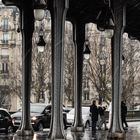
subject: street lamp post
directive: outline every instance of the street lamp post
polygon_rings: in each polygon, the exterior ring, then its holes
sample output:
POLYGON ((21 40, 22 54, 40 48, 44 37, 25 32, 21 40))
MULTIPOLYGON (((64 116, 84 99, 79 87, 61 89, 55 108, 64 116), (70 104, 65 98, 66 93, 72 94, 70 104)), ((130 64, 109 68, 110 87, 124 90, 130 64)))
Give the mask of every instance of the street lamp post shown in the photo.
MULTIPOLYGON (((107 36, 107 38, 112 39, 113 35, 114 37, 115 22, 114 11, 112 9, 112 1, 110 0, 106 0, 108 1, 104 1, 106 6, 100 11, 99 12, 97 18, 97 29, 100 31, 105 31, 105 32, 107 36)), ((102 68, 103 68, 105 64, 104 63, 106 62, 102 61, 105 59, 100 59, 101 71, 101 79, 102 77, 102 68)), ((102 88, 103 86, 100 80, 101 92, 104 90, 102 88)), ((100 99, 101 94, 100 96, 101 93, 99 93, 99 96, 100 100, 99 98, 99 102, 101 101, 102 103, 102 97, 100 99)))
POLYGON ((89 73, 88 68, 88 59, 89 61, 91 50, 90 52, 89 45, 89 41, 87 40, 85 40, 84 49, 83 53, 85 61, 84 62, 84 68, 85 66, 84 73, 84 78, 85 76, 83 83, 84 81, 84 84, 83 89, 84 87, 83 92, 84 100, 89 100, 89 76, 88 71, 89 73))
POLYGON ((104 30, 108 29, 111 30, 109 29, 114 29, 114 24, 115 26, 114 21, 114 15, 113 11, 111 7, 111 0, 107 0, 106 2, 107 2, 106 6, 100 11, 99 12, 97 18, 97 29, 100 31, 106 31, 104 30))
POLYGON ((100 90, 101 88, 99 95, 99 103, 103 103, 102 102, 104 99, 104 93, 105 95, 104 90, 104 85, 103 84, 105 76, 105 70, 104 72, 105 68, 105 62, 106 64, 105 60, 106 58, 104 53, 106 53, 102 51, 100 54, 100 62, 101 72, 100 85, 100 90))
POLYGON ((42 24, 39 32, 39 41, 37 43, 37 48, 39 53, 45 52, 44 51, 44 50, 46 43, 44 40, 43 33, 43 29, 42 24))
POLYGON ((89 48, 89 41, 87 40, 85 40, 85 47, 83 53, 84 54, 84 58, 87 60, 89 60, 90 54, 91 52, 89 48))
MULTIPOLYGON (((41 59, 43 59, 42 56, 42 52, 43 54, 46 43, 44 40, 43 36, 43 32, 42 25, 39 32, 39 41, 37 43, 37 47, 38 51, 39 55, 38 53, 39 57, 41 57, 41 59)), ((40 71, 40 76, 41 74, 39 82, 42 82, 40 83, 39 83, 41 90, 39 94, 40 94, 39 98, 39 102, 44 102, 44 93, 43 89, 44 81, 43 82, 44 78, 41 76, 43 75, 42 71, 40 71)), ((41 65, 41 70, 43 69, 43 63, 39 64, 41 65)))

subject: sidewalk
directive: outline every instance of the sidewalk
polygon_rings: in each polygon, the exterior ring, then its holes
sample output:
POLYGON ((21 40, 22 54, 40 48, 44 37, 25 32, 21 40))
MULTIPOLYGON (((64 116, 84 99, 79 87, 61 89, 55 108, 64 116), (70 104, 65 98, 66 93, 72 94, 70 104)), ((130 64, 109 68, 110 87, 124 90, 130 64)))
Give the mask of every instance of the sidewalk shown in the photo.
MULTIPOLYGON (((104 131, 106 130, 97 130, 96 134, 94 135, 92 135, 92 133, 91 129, 86 129, 84 133, 71 133, 70 128, 65 131, 66 136, 66 140, 107 140, 108 130, 104 131)), ((21 138, 10 135, 9 136, 0 134, 0 140, 47 140, 48 132, 49 134, 49 129, 47 129, 42 132, 36 132, 34 135, 34 137, 27 137, 21 138)), ((126 138, 123 140, 140 140, 140 122, 128 122, 129 127, 128 130, 127 132, 126 130, 126 138)))
MULTIPOLYGON (((97 130, 96 134, 94 135, 93 136, 91 130, 86 130, 85 133, 81 134, 83 133, 79 134, 76 134, 69 132, 69 130, 66 131, 68 131, 67 133, 67 140, 93 140, 91 139, 100 140, 107 140, 108 131, 106 130, 107 131, 103 130, 97 130), (81 138, 79 139, 78 137, 80 136, 81 138)), ((126 131, 126 138, 123 140, 140 140, 140 122, 128 122, 128 131, 126 131)))
MULTIPOLYGON (((80 134, 76 133, 78 134, 74 133, 71 133, 69 129, 67 131, 67 140, 93 140, 91 139, 100 140, 107 140, 108 130, 104 131, 106 130, 97 130, 96 134, 94 135, 92 135, 92 133, 91 129, 87 130, 85 130, 85 133, 78 133, 80 134)), ((126 138, 123 140, 140 140, 140 122, 128 122, 128 131, 126 131, 126 138)))

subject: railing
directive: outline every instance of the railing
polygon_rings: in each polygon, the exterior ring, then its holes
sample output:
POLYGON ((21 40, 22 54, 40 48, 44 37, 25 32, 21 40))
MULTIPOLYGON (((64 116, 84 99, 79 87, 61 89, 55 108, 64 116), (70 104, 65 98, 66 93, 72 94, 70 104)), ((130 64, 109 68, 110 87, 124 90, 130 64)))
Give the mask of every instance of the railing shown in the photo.
POLYGON ((129 110, 127 113, 127 119, 126 117, 127 121, 140 121, 140 110, 129 110))
MULTIPOLYGON (((126 120, 129 121, 140 121, 140 110, 128 110, 127 112, 127 116, 126 120)), ((109 111, 106 111, 105 114, 107 122, 109 118, 109 111)))

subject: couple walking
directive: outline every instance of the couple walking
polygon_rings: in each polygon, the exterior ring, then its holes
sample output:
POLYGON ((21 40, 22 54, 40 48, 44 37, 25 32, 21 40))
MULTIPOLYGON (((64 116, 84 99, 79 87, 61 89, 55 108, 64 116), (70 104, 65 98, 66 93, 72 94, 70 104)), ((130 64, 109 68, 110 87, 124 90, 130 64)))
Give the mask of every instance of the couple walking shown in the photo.
POLYGON ((98 121, 98 130, 101 130, 102 125, 104 124, 105 126, 105 130, 107 130, 106 121, 105 116, 105 112, 106 108, 102 106, 102 105, 100 102, 98 108, 96 105, 96 101, 94 100, 93 99, 92 105, 90 106, 90 110, 92 117, 91 115, 92 121, 92 131, 96 131, 97 123, 98 121), (99 122, 99 118, 100 116, 100 120, 99 122))

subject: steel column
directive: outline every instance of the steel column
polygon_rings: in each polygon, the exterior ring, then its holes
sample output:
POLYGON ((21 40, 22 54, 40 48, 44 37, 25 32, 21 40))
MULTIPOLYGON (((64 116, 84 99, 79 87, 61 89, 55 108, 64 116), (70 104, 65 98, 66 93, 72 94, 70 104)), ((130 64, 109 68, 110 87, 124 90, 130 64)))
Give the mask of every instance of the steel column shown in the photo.
POLYGON ((33 135, 33 130, 31 125, 30 116, 30 101, 31 83, 31 72, 32 62, 31 64, 32 58, 32 36, 34 29, 34 23, 33 6, 33 1, 25 1, 21 4, 20 9, 21 28, 22 38, 22 119, 20 127, 17 131, 16 134, 20 136, 28 136, 33 135))
POLYGON ((63 118, 62 110, 63 98, 63 88, 64 82, 63 84, 63 79, 64 55, 64 36, 65 22, 65 18, 68 7, 68 0, 53 0, 52 3, 52 7, 50 11, 51 12, 52 22, 52 115, 50 132, 48 138, 49 139, 55 140, 60 139, 65 139, 64 131, 63 118))
POLYGON ((85 39, 85 24, 83 24, 80 22, 76 23, 73 23, 73 39, 75 46, 74 45, 75 49, 74 48, 75 52, 74 57, 75 55, 74 62, 74 102, 75 112, 74 119, 74 123, 71 129, 71 131, 76 132, 84 131, 84 128, 82 120, 82 107, 81 109, 82 101, 82 82, 83 66, 83 50, 85 39))
POLYGON ((108 138, 124 138, 125 136, 125 134, 122 128, 121 119, 121 104, 122 86, 122 73, 121 75, 122 67, 122 43, 123 35, 125 24, 125 5, 122 0, 113 0, 113 9, 114 13, 115 23, 114 35, 112 39, 112 115, 111 126, 108 134, 108 138))

